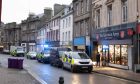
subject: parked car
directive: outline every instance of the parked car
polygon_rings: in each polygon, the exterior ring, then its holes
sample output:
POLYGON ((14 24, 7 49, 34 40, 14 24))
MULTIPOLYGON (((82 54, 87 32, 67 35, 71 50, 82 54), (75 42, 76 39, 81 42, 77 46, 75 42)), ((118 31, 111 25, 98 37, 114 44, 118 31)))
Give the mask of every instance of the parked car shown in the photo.
POLYGON ((44 51, 42 52, 37 54, 36 58, 38 62, 43 63, 50 63, 50 50, 46 50, 48 51, 44 51))
POLYGON ((36 59, 36 57, 37 53, 33 51, 29 51, 26 55, 27 59, 36 59))

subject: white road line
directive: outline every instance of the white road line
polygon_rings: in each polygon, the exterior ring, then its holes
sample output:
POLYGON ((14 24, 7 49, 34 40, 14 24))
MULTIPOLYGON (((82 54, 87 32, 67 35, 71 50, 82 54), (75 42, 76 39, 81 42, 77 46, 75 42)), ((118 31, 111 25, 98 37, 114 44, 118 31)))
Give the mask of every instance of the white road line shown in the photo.
POLYGON ((36 74, 31 70, 27 68, 25 68, 28 72, 30 75, 31 75, 42 84, 47 84, 47 82, 46 82, 42 79, 36 74))

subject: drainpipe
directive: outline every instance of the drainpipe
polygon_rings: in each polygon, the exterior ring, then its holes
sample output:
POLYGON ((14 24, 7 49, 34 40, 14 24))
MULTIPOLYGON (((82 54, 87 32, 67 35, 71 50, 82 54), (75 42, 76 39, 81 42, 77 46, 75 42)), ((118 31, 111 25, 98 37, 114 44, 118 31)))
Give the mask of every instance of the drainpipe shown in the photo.
MULTIPOLYGON (((140 57, 139 55, 140 55, 139 49, 140 51, 139 46, 140 46, 139 41, 139 31, 138 33, 138 61, 137 59, 139 65, 140 63, 140 59, 139 61, 140 57)), ((138 4, 138 0, 137 1, 137 27, 139 24, 139 13, 138 4)))

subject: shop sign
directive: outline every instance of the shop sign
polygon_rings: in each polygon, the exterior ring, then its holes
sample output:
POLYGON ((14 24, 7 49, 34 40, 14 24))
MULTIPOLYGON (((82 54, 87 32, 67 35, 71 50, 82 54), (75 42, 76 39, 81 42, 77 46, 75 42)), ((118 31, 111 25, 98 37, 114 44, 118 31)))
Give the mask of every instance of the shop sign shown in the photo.
POLYGON ((119 30, 114 31, 110 31, 101 33, 97 33, 96 36, 96 40, 116 40, 129 39, 132 37, 133 33, 133 32, 132 28, 127 29, 119 30))

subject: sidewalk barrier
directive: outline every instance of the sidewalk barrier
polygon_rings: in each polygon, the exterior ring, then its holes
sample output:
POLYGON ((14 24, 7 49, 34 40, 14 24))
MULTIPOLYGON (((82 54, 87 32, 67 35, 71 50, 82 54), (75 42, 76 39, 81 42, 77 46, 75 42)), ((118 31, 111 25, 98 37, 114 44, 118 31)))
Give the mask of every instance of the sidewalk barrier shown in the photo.
POLYGON ((63 77, 59 77, 59 84, 64 84, 64 78, 63 77))
POLYGON ((23 69, 23 59, 20 59, 8 58, 8 68, 14 68, 19 69, 23 69))

